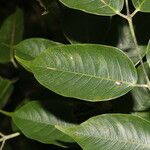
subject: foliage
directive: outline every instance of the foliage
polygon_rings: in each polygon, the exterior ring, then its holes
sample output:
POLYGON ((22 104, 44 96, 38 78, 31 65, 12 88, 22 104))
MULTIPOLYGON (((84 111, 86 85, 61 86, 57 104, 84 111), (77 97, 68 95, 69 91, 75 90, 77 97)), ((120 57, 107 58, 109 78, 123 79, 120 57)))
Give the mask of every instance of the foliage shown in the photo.
POLYGON ((148 0, 79 0, 36 0, 33 2, 16 2, 14 12, 10 14, 1 21, 0 32, 0 67, 2 71, 0 71, 0 112, 1 116, 0 133, 1 150, 4 148, 9 150, 18 148, 23 149, 22 144, 25 149, 30 149, 34 145, 35 150, 42 149, 64 149, 103 150, 107 149, 118 150, 150 150, 150 78, 150 55, 149 26, 146 28, 144 23, 141 25, 135 21, 137 16, 142 15, 141 22, 145 20, 145 16, 150 17, 150 1, 148 0), (27 3, 33 6, 38 15, 34 17, 34 12, 29 9, 27 3), (20 136, 14 140, 18 141, 14 145, 10 142, 6 143, 7 140, 20 136), (137 26, 147 29, 145 33, 139 31, 137 26), (29 10, 31 16, 25 12, 29 10), (144 37, 142 41, 138 36, 144 37))

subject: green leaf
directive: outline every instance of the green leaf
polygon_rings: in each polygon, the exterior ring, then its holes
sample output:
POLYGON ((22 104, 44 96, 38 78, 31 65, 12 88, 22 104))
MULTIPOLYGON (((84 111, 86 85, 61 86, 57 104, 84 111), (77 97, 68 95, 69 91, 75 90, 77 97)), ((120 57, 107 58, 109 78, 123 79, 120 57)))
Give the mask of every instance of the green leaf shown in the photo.
POLYGON ((150 67, 150 40, 147 47, 147 53, 146 58, 147 56, 147 61, 150 67))
POLYGON ((150 12, 150 1, 148 0, 132 0, 134 7, 138 10, 142 12, 150 12))
POLYGON ((11 81, 10 81, 6 79, 4 79, 0 77, 0 108, 3 108, 7 102, 9 98, 12 93, 13 89, 13 85, 12 85, 11 81))
POLYGON ((36 79, 44 86, 53 91, 59 94, 64 96, 78 98, 83 100, 92 101, 96 101, 107 100, 115 98, 125 94, 132 89, 137 80, 137 75, 136 70, 133 64, 128 57, 117 48, 107 46, 90 44, 81 44, 77 45, 70 45, 55 47, 48 49, 40 55, 32 62, 31 67, 36 79))
POLYGON ((29 71, 30 70, 29 65, 28 66, 30 60, 31 61, 35 59, 35 57, 37 57, 40 53, 44 51, 48 48, 60 45, 62 43, 59 43, 45 39, 41 38, 30 38, 32 39, 27 39, 23 41, 22 41, 17 45, 15 47, 15 56, 18 62, 24 66, 26 69, 27 67, 29 71))
POLYGON ((85 12, 94 14, 99 15, 108 16, 112 16, 116 14, 122 10, 124 4, 124 0, 75 0, 77 1, 73 0, 60 0, 60 2, 61 2, 68 7, 75 9, 81 10, 85 12))
POLYGON ((4 63, 8 62, 13 59, 13 45, 14 45, 21 41, 22 40, 23 30, 23 14, 22 10, 18 8, 15 13, 9 16, 3 23, 0 29, 0 63, 4 63))
MULTIPOLYGON (((146 110, 146 109, 150 108, 150 90, 147 88, 141 87, 138 87, 134 88, 131 92, 132 96, 134 100, 134 104, 133 109, 136 111, 146 110)), ((141 84, 145 84, 147 83, 143 69, 144 68, 140 65, 137 70, 138 76, 138 82, 136 83, 141 84)), ((147 63, 146 64, 145 62, 144 67, 148 75, 150 75, 150 71, 149 67, 147 63)))
POLYGON ((83 149, 84 150, 104 150, 108 149, 115 150, 149 150, 150 148, 150 123, 143 119, 136 116, 130 115, 112 114, 108 115, 103 115, 94 117, 90 119, 78 126, 74 127, 70 127, 56 126, 59 130, 67 134, 73 138, 83 149))
POLYGON ((136 112, 131 114, 136 115, 142 117, 142 118, 148 120, 146 121, 150 121, 150 112, 136 112))
POLYGON ((23 133, 23 134, 29 138, 33 139, 46 144, 53 144, 61 146, 63 146, 64 145, 60 143, 62 142, 73 142, 73 140, 68 136, 64 134, 57 129, 56 130, 55 125, 72 125, 64 121, 60 119, 59 119, 46 108, 43 107, 40 103, 36 101, 31 101, 33 102, 30 102, 20 108, 13 113, 12 116, 13 121, 16 125, 23 133))

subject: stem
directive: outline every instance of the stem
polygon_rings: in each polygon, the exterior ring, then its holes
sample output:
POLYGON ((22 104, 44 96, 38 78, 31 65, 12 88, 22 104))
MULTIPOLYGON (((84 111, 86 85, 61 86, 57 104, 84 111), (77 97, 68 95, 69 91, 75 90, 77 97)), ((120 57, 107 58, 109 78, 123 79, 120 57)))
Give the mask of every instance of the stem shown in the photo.
POLYGON ((127 19, 127 16, 119 12, 117 12, 117 15, 121 16, 122 18, 127 19))
POLYGON ((139 10, 137 9, 130 15, 131 17, 132 18, 133 18, 139 10))
POLYGON ((133 25, 132 17, 139 11, 137 9, 130 15, 129 7, 128 0, 125 0, 126 7, 127 11, 127 18, 126 18, 129 24, 129 26, 133 40, 138 54, 138 58, 139 57, 142 68, 147 81, 147 85, 149 86, 150 81, 146 71, 144 67, 144 63, 142 57, 140 53, 138 44, 135 33, 133 25))
POLYGON ((0 137, 0 142, 2 142, 0 149, 1 150, 2 150, 7 139, 8 140, 14 138, 20 135, 20 133, 18 132, 8 135, 5 135, 1 133, 0 132, 1 139, 0 137))
POLYGON ((126 8, 127 12, 127 16, 131 16, 130 15, 129 7, 128 0, 125 0, 126 8))
POLYGON ((147 82, 148 85, 150 82, 149 78, 146 71, 144 67, 144 63, 142 59, 142 57, 140 53, 137 41, 136 36, 134 30, 132 19, 132 18, 130 15, 127 20, 128 20, 129 26, 133 40, 135 44, 136 49, 138 54, 138 56, 140 60, 141 65, 143 69, 143 71, 145 75, 147 82))
POLYGON ((135 84, 134 87, 139 87, 146 88, 150 88, 148 84, 135 84))
POLYGON ((11 117, 12 117, 11 112, 8 112, 0 109, 0 113, 6 116, 11 117))

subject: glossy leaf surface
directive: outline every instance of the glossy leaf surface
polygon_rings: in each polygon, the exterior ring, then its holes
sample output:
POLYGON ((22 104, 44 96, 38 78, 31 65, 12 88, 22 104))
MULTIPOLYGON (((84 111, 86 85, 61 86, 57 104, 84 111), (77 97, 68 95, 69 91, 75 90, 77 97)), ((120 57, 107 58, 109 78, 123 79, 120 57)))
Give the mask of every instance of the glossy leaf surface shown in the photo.
POLYGON ((99 15, 107 16, 111 16, 116 14, 122 10, 124 4, 124 0, 60 0, 60 2, 61 2, 68 7, 75 9, 81 10, 85 12, 94 14, 99 15))
POLYGON ((148 0, 132 0, 133 4, 135 7, 137 9, 142 12, 150 12, 150 1, 148 0))
POLYGON ((29 138, 39 141, 46 144, 53 144, 62 146, 61 141, 66 142, 73 142, 73 140, 68 136, 64 134, 60 131, 55 128, 55 125, 64 125, 67 123, 59 119, 51 113, 46 109, 44 109, 40 103, 36 101, 32 101, 23 106, 13 113, 12 117, 13 121, 16 125, 23 133, 23 134, 29 138))
POLYGON ((143 119, 136 116, 128 115, 115 114, 113 115, 103 115, 94 117, 90 119, 78 126, 70 128, 69 127, 57 126, 56 127, 60 130, 72 137, 83 149, 84 150, 92 150, 90 149, 97 150, 104 150, 108 149, 115 150, 149 150, 150 148, 150 123, 143 119))
POLYGON ((27 65, 29 61, 31 61, 36 57, 42 52, 46 50, 48 48, 60 45, 60 43, 59 43, 45 39, 41 38, 30 38, 32 39, 27 39, 21 42, 17 45, 15 47, 15 54, 16 58, 20 64, 22 64, 24 67, 29 69, 29 65, 27 65))
POLYGON ((137 74, 133 64, 127 56, 119 50, 119 49, 107 46, 99 45, 84 44, 82 45, 72 45, 62 46, 51 48, 47 50, 36 58, 32 63, 30 67, 31 67, 36 79, 43 85, 49 89, 61 95, 69 97, 73 97, 89 101, 98 101, 112 99, 120 96, 126 93, 131 90, 136 82, 137 78, 137 74))

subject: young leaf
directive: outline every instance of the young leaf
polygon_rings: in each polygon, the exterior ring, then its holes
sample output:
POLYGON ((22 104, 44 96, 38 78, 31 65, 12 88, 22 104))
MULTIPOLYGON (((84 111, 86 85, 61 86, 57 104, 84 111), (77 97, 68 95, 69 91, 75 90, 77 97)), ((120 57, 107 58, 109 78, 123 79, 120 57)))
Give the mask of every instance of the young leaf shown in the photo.
POLYGON ((75 9, 81 10, 85 12, 94 14, 99 15, 108 16, 112 16, 116 14, 122 10, 124 4, 124 0, 91 0, 93 1, 89 0, 60 0, 60 2, 61 2, 68 7, 75 9))
POLYGON ((31 102, 30 102, 18 109, 12 114, 12 117, 13 121, 16 125, 23 133, 23 134, 29 138, 33 139, 46 144, 53 144, 61 146, 63 146, 64 145, 60 143, 62 142, 73 142, 73 140, 68 136, 64 134, 57 129, 56 130, 55 125, 72 125, 64 121, 60 119, 59 119, 53 114, 46 109, 43 108, 41 104, 37 101, 33 101, 31 102))
POLYGON ((13 57, 13 45, 14 45, 21 41, 22 40, 23 28, 23 12, 18 8, 15 13, 9 16, 3 23, 0 29, 0 63, 4 63, 8 62, 12 59, 13 59, 14 55, 13 57))
POLYGON ((56 126, 56 128, 72 137, 83 149, 84 150, 104 150, 108 149, 115 150, 149 150, 150 148, 150 123, 143 119, 132 115, 111 114, 109 115, 103 115, 94 117, 90 119, 78 126, 74 127, 70 127, 56 126))
POLYGON ((32 62, 31 67, 36 79, 44 86, 53 91, 61 95, 69 97, 73 97, 89 101, 96 101, 107 100, 115 98, 125 94, 133 88, 132 86, 136 83, 137 79, 137 75, 136 70, 133 64, 128 57, 117 48, 107 46, 90 44, 77 45, 70 45, 55 47, 48 49, 40 55, 32 62))
POLYGON ((147 61, 150 67, 150 40, 147 47, 147 53, 146 58, 147 56, 147 61))
POLYGON ((134 7, 138 10, 142 12, 150 12, 150 0, 132 0, 134 7))
MULTIPOLYGON (((150 108, 150 90, 147 88, 141 87, 138 87, 134 88, 131 92, 132 96, 134 100, 134 105, 133 109, 137 111, 145 110, 149 108, 150 108)), ((138 82, 136 83, 141 84, 146 84, 146 80, 145 75, 143 71, 143 67, 141 66, 139 66, 137 70, 138 76, 138 82)), ((148 75, 150 75, 150 71, 149 67, 147 63, 144 64, 144 68, 145 68, 148 75)))
POLYGON ((12 81, 10 81, 6 79, 4 79, 0 77, 0 108, 3 108, 7 102, 7 101, 9 98, 13 90, 13 86, 11 82, 12 81))
POLYGON ((27 39, 23 41, 22 41, 18 44, 15 46, 15 56, 18 62, 24 66, 24 67, 29 69, 29 65, 27 65, 29 61, 34 60, 40 53, 44 51, 48 48, 60 45, 62 43, 59 43, 45 39, 41 38, 30 38, 32 39, 27 39))

